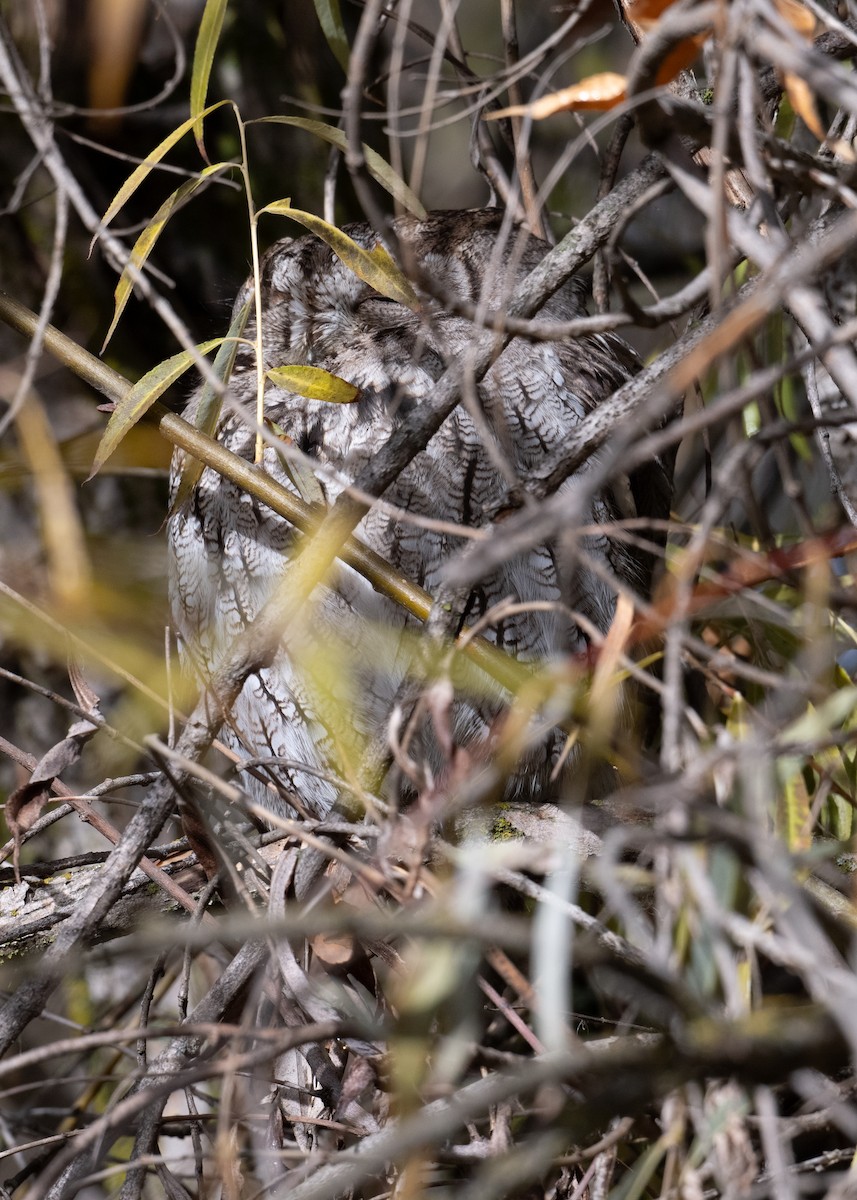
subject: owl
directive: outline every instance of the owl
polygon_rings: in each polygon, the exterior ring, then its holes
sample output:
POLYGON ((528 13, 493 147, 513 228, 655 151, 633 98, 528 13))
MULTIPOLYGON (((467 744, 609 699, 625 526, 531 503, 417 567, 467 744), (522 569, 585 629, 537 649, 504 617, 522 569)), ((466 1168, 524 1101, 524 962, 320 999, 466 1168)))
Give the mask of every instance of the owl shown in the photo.
MULTIPOLYGON (((851 516, 857 507, 857 421, 853 403, 841 391, 821 360, 813 358, 807 365, 807 385, 814 416, 818 419, 833 418, 832 425, 820 428, 816 432, 834 492, 844 506, 847 515, 851 516)), ((857 313, 857 255, 853 251, 841 255, 822 275, 819 282, 828 311, 837 325, 842 326, 852 321, 857 313)), ((833 205, 818 223, 818 234, 828 234, 842 218, 844 211, 839 205, 833 205)), ((843 346, 840 350, 840 364, 843 351, 847 354, 847 349, 843 346)))
MULTIPOLYGON (((549 248, 535 237, 502 236, 500 211, 433 212, 424 220, 398 219, 394 230, 423 302, 412 309, 375 292, 316 235, 278 241, 266 254, 261 270, 264 369, 293 364, 317 366, 355 385, 358 398, 347 405, 308 399, 266 381, 264 470, 290 491, 329 506, 427 398, 444 370, 464 357, 478 331, 444 296, 502 313, 517 282, 537 265, 549 248)), ((509 699, 490 681, 460 686, 446 710, 444 735, 420 697, 425 667, 425 640, 416 621, 350 568, 339 563, 267 666, 249 677, 224 723, 221 738, 238 756, 241 786, 259 803, 279 813, 325 814, 343 794, 366 788, 396 798, 428 779, 437 787, 449 769, 451 743, 477 769, 489 760, 509 699), (378 764, 377 748, 397 739, 398 753, 378 764), (360 770, 372 759, 371 781, 360 770)), ((581 420, 637 370, 635 354, 615 335, 595 335, 573 340, 512 340, 358 526, 355 534, 404 576, 434 595, 444 586, 444 568, 475 532, 498 525, 536 470, 581 420)), ((475 624, 493 645, 529 664, 552 663, 587 649, 593 628, 603 633, 611 625, 619 585, 646 593, 651 559, 609 531, 622 515, 667 516, 670 472, 654 462, 613 492, 595 493, 584 555, 568 556, 560 544, 547 544, 508 559, 469 592, 447 603, 450 633, 475 624)), ((300 538, 287 521, 213 470, 205 468, 191 497, 169 518, 171 608, 181 654, 201 684, 279 586, 300 538)), ((513 801, 539 801, 555 791, 566 732, 547 721, 541 735, 525 740, 517 764, 504 763, 502 791, 513 801)), ((247 460, 254 456, 257 379, 254 354, 239 350, 217 432, 219 442, 247 460)), ((585 286, 573 278, 544 305, 539 319, 561 323, 584 314, 585 286)), ((344 230, 359 245, 370 250, 380 240, 370 225, 354 223, 344 230)), ((184 456, 176 454, 171 477, 174 496, 184 456)), ((200 399, 196 395, 185 412, 193 422, 200 399)))

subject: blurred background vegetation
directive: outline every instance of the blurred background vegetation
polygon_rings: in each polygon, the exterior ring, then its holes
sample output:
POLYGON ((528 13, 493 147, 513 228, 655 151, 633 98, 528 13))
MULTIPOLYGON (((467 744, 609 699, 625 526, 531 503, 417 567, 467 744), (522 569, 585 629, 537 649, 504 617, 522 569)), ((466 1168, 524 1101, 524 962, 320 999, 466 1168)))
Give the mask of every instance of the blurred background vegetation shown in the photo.
MULTIPOLYGON (((749 178, 753 201, 727 226, 716 156, 700 168, 710 203, 697 205, 676 164, 697 145, 667 104, 657 131, 643 120, 631 134, 617 175, 627 178, 651 152, 672 168, 671 185, 646 200, 596 270, 596 301, 634 323, 621 326, 647 363, 687 363, 673 521, 653 629, 661 725, 647 748, 649 773, 612 799, 613 826, 591 860, 550 831, 531 858, 514 856, 522 827, 494 825, 514 846, 481 848, 479 864, 438 838, 396 875, 412 849, 386 829, 367 857, 384 904, 341 921, 366 954, 338 959, 303 909, 293 918, 352 1005, 342 1027, 314 1031, 343 1090, 301 1128, 293 1098, 266 1108, 283 1061, 241 1060, 240 1085, 218 1078, 225 1055, 186 1041, 180 1051, 206 1081, 175 1082, 184 1104, 158 1127, 162 1156, 147 1183, 127 1170, 139 1109, 110 1121, 149 1079, 147 1057, 102 1046, 65 1066, 24 1062, 5 1102, 9 1190, 17 1196, 72 1195, 81 1182, 43 1184, 69 1134, 106 1138, 85 1168, 115 1170, 85 1195, 275 1195, 286 1163, 290 1196, 348 1195, 351 1181, 331 1175, 339 1148, 424 1118, 426 1138, 385 1142, 353 1195, 591 1198, 852 1195, 855 1187, 853 811, 855 784, 853 529, 822 454, 806 364, 822 360, 835 461, 846 485, 857 479, 850 426, 857 393, 830 346, 853 356, 856 236, 818 272, 789 273, 831 220, 854 210, 854 4, 759 0, 697 6, 685 0, 671 18, 702 11, 709 38, 692 60, 698 79, 671 76, 656 94, 696 103, 704 148, 725 148, 749 178), (442 1125, 437 1108, 510 1070, 526 1080, 442 1125), (353 1035, 354 1007, 390 1040, 381 1067, 353 1035), (768 287, 766 308, 733 333, 727 319, 754 288, 768 287), (695 299, 658 319, 642 320, 639 308, 696 285, 695 299), (395 936, 416 895, 435 925, 395 936), (828 320, 813 326, 797 303, 805 286, 828 320), (713 103, 712 86, 725 77, 741 100, 713 103), (705 321, 714 341, 695 360, 693 338, 705 321), (604 1036, 604 1070, 582 1048, 604 1036)), ((0 324, 0 429, 0 790, 8 796, 75 718, 42 688, 71 701, 68 664, 80 657, 115 737, 99 734, 62 776, 69 789, 103 789, 97 805, 120 828, 150 792, 142 738, 167 728, 165 516, 170 449, 151 424, 137 424, 97 478, 86 481, 106 420, 99 396, 45 354, 27 384, 26 342, 0 324)), ((5 0, 0 4, 10 68, 29 81, 68 174, 100 216, 133 169, 183 120, 203 0, 5 0)), ((374 44, 362 101, 362 136, 385 157, 400 156, 426 208, 482 207, 493 197, 474 164, 474 103, 509 57, 496 3, 464 0, 456 14, 468 70, 451 53, 440 67, 439 99, 420 118, 446 5, 397 6, 374 44), (390 77, 397 13, 410 24, 403 72, 390 77)), ((1 110, 0 285, 35 311, 55 286, 49 320, 79 345, 98 355, 113 313, 117 273, 44 165, 11 95, 1 110)), ((186 954, 163 934, 147 944, 118 920, 91 957, 74 959, 47 1015, 30 1025, 21 1047, 51 1049, 55 1021, 105 1034, 159 1017, 167 1031, 213 992, 253 939, 231 916, 186 954)), ((346 77, 310 0, 233 0, 227 6, 207 98, 234 100, 244 121, 283 113, 338 123, 346 77)), ((222 335, 250 261, 246 199, 235 178, 220 178, 168 221, 149 263, 154 283, 196 342, 222 335)), ((517 21, 525 100, 642 58, 613 4, 520 5, 517 21)), ((287 125, 253 125, 247 129, 250 178, 256 206, 282 198, 341 223, 364 216, 347 171, 326 143, 287 125)), ((569 154, 545 203, 551 237, 562 238, 595 204, 618 113, 566 111, 531 126, 528 148, 538 182, 569 154)), ((146 301, 131 300, 104 360, 132 381, 177 351, 176 339, 146 301)), ((130 247, 170 191, 201 168, 192 136, 184 137, 125 205, 112 230, 130 247)), ((22 847, 22 863, 40 880, 65 855, 106 851, 102 834, 67 818, 22 847)), ((278 1003, 261 989, 198 1019, 258 1021, 259 1055, 278 1003)), ((235 158, 239 150, 234 115, 223 109, 205 121, 210 160, 235 158)), ((4 978, 11 1007, 39 977, 34 954, 4 978)), ((514 176, 515 157, 506 126, 483 124, 503 172, 514 176)), ((8 868, 7 932, 26 899, 8 868)), ((364 5, 343 3, 342 26, 352 47, 364 5)), ((191 387, 186 381, 165 398, 178 411, 191 387)), ((266 242, 284 234, 273 218, 260 226, 266 242)), ((173 666, 172 694, 189 705, 173 666)), ((494 106, 516 101, 500 88, 494 106)))

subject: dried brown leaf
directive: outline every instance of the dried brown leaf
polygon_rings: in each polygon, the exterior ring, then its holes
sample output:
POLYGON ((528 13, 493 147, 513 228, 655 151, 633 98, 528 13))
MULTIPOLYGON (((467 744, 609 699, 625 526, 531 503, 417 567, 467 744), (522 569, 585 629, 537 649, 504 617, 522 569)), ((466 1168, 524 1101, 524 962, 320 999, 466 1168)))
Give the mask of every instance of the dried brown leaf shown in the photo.
POLYGON ((342 965, 351 961, 355 952, 355 940, 353 936, 344 934, 320 934, 310 940, 314 955, 323 962, 329 965, 342 965))
POLYGON ((642 25, 646 22, 652 24, 670 7, 674 4, 677 0, 631 0, 625 5, 628 17, 637 24, 642 25))
POLYGON ((15 871, 18 877, 21 838, 36 822, 49 798, 51 786, 61 773, 79 760, 84 746, 99 729, 101 717, 98 696, 84 681, 79 668, 71 666, 70 676, 78 703, 88 713, 97 718, 97 722, 81 718, 70 727, 65 738, 50 749, 35 766, 29 780, 10 795, 5 806, 6 822, 14 841, 13 860, 15 871))
POLYGON ((614 72, 603 72, 589 77, 576 84, 541 98, 528 105, 516 105, 486 115, 485 120, 497 120, 508 116, 529 115, 535 120, 540 120, 559 112, 591 109, 602 110, 614 107, 625 99, 626 77, 614 72))
POLYGON ((686 39, 680 42, 669 51, 659 66, 655 79, 657 85, 662 86, 671 82, 678 76, 680 72, 692 66, 696 60, 704 43, 710 35, 710 30, 686 39))
POLYGON ((794 73, 786 72, 783 76, 783 84, 790 103, 795 112, 802 120, 819 141, 824 141, 826 137, 826 131, 822 125, 816 104, 814 93, 802 77, 794 73))
POLYGON ((816 31, 818 22, 814 14, 809 11, 804 4, 796 0, 774 0, 774 6, 779 16, 783 18, 793 29, 808 40, 812 39, 816 31))

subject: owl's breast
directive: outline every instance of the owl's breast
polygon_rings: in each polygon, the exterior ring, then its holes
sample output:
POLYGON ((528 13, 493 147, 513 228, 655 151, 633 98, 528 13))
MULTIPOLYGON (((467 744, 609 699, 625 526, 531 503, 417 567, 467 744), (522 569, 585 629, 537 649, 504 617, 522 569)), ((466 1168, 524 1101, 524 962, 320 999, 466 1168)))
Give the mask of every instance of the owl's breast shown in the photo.
MULTIPOLYGON (((358 389, 354 403, 338 404, 308 399, 266 380, 264 472, 309 503, 332 506, 433 397, 446 369, 460 372, 460 403, 362 519, 355 534, 406 578, 438 596, 451 558, 488 525, 500 530, 511 501, 524 503, 533 474, 565 445, 578 424, 636 369, 633 354, 617 339, 510 341, 481 380, 468 375, 471 348, 483 331, 462 315, 470 304, 500 314, 520 277, 540 262, 548 247, 532 239, 525 250, 505 237, 501 213, 436 213, 423 222, 399 221, 394 226, 409 249, 417 289, 431 276, 416 312, 371 291, 321 239, 306 236, 271 247, 262 269, 264 368, 305 364, 330 372, 358 389)), ((354 763, 376 761, 365 749, 384 737, 396 706, 410 712, 424 661, 414 619, 341 564, 313 593, 267 667, 250 675, 224 732, 246 757, 274 759, 264 767, 279 785, 324 812, 341 790, 341 780, 359 776, 354 763)), ((180 636, 201 682, 289 577, 289 564, 302 537, 283 518, 212 471, 204 471, 186 508, 170 517, 173 613, 180 636)), ((485 637, 525 660, 546 660, 585 647, 587 623, 604 632, 611 625, 617 584, 645 587, 647 575, 635 576, 630 555, 606 531, 619 513, 610 495, 598 492, 581 520, 592 529, 517 553, 512 550, 467 593, 450 598, 451 630, 478 622, 485 637)), ((247 328, 247 351, 239 351, 217 440, 248 461, 254 455, 256 382, 252 319, 247 328)), ((502 710, 500 694, 457 681, 452 721, 458 745, 487 746, 502 710)), ((564 735, 555 731, 537 743, 511 771, 506 794, 542 797, 552 788, 552 772, 564 735)), ((546 304, 542 318, 564 322, 583 312, 582 285, 571 280, 546 304)), ((416 734, 409 750, 438 776, 446 761, 428 729, 421 752, 416 734)), ((374 229, 361 224, 344 230, 370 252, 379 243, 374 229)))

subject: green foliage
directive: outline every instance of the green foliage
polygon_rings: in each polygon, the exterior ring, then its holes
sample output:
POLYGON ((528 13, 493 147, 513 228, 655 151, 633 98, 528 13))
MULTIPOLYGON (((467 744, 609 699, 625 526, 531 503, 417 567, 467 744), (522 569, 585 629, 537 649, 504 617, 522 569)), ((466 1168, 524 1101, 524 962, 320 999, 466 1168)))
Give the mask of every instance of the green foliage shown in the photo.
POLYGON ((213 63, 227 9, 227 0, 206 0, 205 6, 200 24, 193 60, 192 74, 190 86, 190 106, 196 144, 203 158, 207 158, 203 138, 203 118, 206 114, 205 105, 213 63))
POLYGON ((367 251, 342 231, 310 213, 295 209, 289 199, 273 202, 258 211, 258 217, 268 213, 286 217, 297 222, 326 242, 340 259, 360 278, 380 294, 398 302, 413 310, 419 309, 419 300, 411 284, 383 246, 379 244, 367 251))
POLYGON ((114 315, 101 348, 103 354, 131 295, 136 277, 152 252, 171 215, 185 204, 212 176, 232 168, 233 164, 222 162, 207 167, 195 178, 184 183, 170 195, 138 238, 131 252, 128 263, 123 270, 115 291, 115 308, 114 315))
MULTIPOLYGON (((426 219, 426 211, 420 200, 388 163, 378 153, 364 142, 361 148, 365 157, 367 171, 389 194, 398 203, 406 210, 419 219, 426 219)), ((334 146, 344 153, 348 142, 343 131, 328 124, 305 118, 276 115, 258 119, 259 124, 281 124, 302 130, 315 136, 334 146)))
MULTIPOLYGON (((239 345, 244 333, 252 305, 252 299, 248 298, 244 305, 236 311, 226 335, 219 348, 212 367, 213 378, 225 387, 230 379, 239 345)), ((201 388, 195 418, 196 427, 203 433, 213 438, 216 433, 222 407, 222 390, 215 387, 213 381, 207 379, 201 388)), ((171 511, 175 512, 182 508, 198 481, 203 469, 202 461, 188 457, 183 464, 171 511)))
POLYGON ((93 464, 92 475, 96 474, 136 422, 140 420, 166 391, 206 354, 223 343, 223 338, 217 338, 201 344, 190 351, 182 351, 159 364, 137 381, 122 400, 117 402, 95 456, 93 464))
POLYGON ((350 49, 341 14, 339 0, 313 0, 317 17, 326 39, 343 70, 347 75, 350 59, 350 49))

